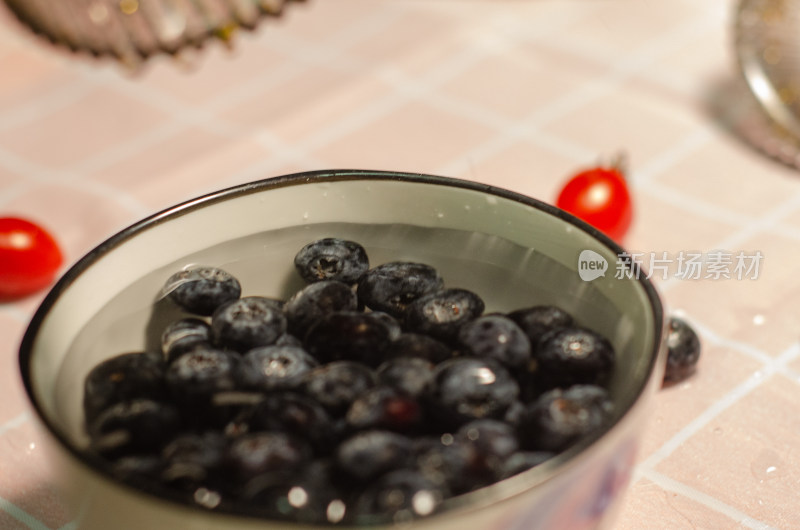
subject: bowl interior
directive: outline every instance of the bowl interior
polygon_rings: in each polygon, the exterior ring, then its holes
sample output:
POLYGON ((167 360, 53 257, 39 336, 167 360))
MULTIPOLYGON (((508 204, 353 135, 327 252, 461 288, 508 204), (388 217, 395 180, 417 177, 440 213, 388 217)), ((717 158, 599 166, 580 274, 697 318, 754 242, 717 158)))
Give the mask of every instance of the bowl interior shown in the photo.
POLYGON ((538 304, 556 304, 571 312, 579 322, 608 336, 618 352, 618 366, 611 388, 621 414, 630 407, 642 390, 654 367, 661 316, 657 299, 646 282, 613 277, 618 249, 554 209, 509 193, 459 181, 410 175, 340 172, 284 177, 229 190, 177 207, 147 220, 112 238, 77 264, 47 298, 29 330, 29 348, 23 347, 23 374, 37 409, 55 434, 76 449, 85 444, 81 404, 84 377, 97 362, 117 354, 157 346, 162 327, 180 313, 160 297, 160 290, 171 273, 192 264, 221 266, 241 279, 244 295, 288 296, 302 285, 292 266, 294 254, 305 244, 319 237, 337 236, 358 241, 366 247, 372 265, 398 259, 421 261, 439 268, 447 286, 469 288, 485 298, 488 311, 505 311, 538 304), (584 282, 577 273, 578 257, 583 250, 593 250, 609 263, 606 276, 584 282))

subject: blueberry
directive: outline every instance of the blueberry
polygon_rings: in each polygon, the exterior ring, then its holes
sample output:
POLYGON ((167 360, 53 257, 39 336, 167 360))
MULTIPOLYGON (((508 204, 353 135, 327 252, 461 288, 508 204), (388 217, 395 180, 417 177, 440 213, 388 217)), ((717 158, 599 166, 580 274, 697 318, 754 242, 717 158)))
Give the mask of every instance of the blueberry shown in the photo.
POLYGON ((166 296, 187 312, 205 316, 211 315, 216 309, 226 303, 238 299, 241 293, 241 286, 237 279, 227 272, 221 269, 213 267, 199 267, 176 272, 168 279, 163 289, 166 296))
POLYGON ((434 382, 429 397, 432 410, 446 425, 457 426, 475 419, 490 418, 500 418, 517 398, 520 387, 503 366, 491 359, 457 358, 438 365, 434 375, 434 382))
POLYGON ((485 305, 483 301, 476 293, 463 289, 453 288, 426 294, 409 304, 405 316, 405 322, 410 330, 430 335, 446 341, 455 340, 459 327, 477 317, 483 312, 485 305))
POLYGON ((203 485, 209 486, 215 481, 223 462, 228 441, 221 433, 211 431, 203 433, 189 433, 178 436, 166 445, 161 453, 164 463, 164 468, 161 473, 161 482, 173 488, 191 492, 203 485))
POLYGON ((131 454, 133 455, 123 456, 117 459, 112 463, 111 470, 113 475, 124 481, 131 482, 146 481, 150 483, 158 481, 164 468, 164 462, 160 455, 156 454, 131 454))
POLYGON ((191 350, 197 346, 211 345, 211 327, 203 320, 195 318, 185 318, 173 322, 166 327, 162 335, 161 340, 162 352, 168 363, 170 363, 183 354, 191 350))
POLYGON ((176 402, 180 404, 186 409, 186 413, 201 419, 211 401, 212 396, 220 392, 235 390, 239 388, 239 379, 241 358, 236 354, 208 347, 204 348, 200 347, 179 357, 168 367, 165 378, 170 392, 176 402))
POLYGON ((531 469, 545 462, 555 456, 555 453, 547 451, 519 451, 510 456, 502 465, 500 477, 502 479, 510 477, 531 469))
POLYGON ((377 381, 376 374, 369 368, 359 363, 348 361, 336 361, 315 368, 305 376, 301 387, 303 391, 333 414, 343 414, 357 398, 370 388, 376 385, 377 381))
POLYGON ((346 496, 329 480, 328 473, 317 464, 324 461, 316 461, 289 476, 281 473, 264 473, 249 480, 242 489, 241 497, 251 509, 255 508, 260 515, 272 519, 311 524, 339 523, 349 511, 346 501, 346 496))
POLYGON ((339 469, 349 476, 359 481, 364 482, 374 479, 378 476, 393 470, 407 467, 412 459, 412 443, 411 439, 401 434, 380 430, 370 430, 360 432, 342 442, 337 448, 335 454, 335 460, 339 469))
POLYGON ((547 305, 538 305, 510 312, 507 316, 517 324, 526 334, 533 345, 537 344, 544 334, 554 329, 573 326, 573 317, 568 313, 562 309, 555 306, 547 305))
POLYGON ((578 384, 605 384, 609 379, 615 363, 615 352, 609 341, 597 333, 587 329, 573 327, 553 330, 545 335, 535 350, 534 357, 537 363, 538 378, 548 388, 578 384))
POLYGON ((227 304, 219 308, 212 317, 211 325, 214 342, 218 346, 240 352, 245 352, 251 349, 272 344, 286 332, 287 323, 280 304, 274 300, 262 297, 253 296, 243 298, 227 304))
POLYGON ((321 452, 328 452, 332 449, 331 445, 337 441, 339 433, 332 419, 322 406, 307 396, 291 392, 280 393, 268 395, 259 403, 253 409, 246 417, 249 430, 254 432, 261 431, 284 432, 306 440, 321 452))
POLYGON ((450 434, 443 434, 441 438, 431 439, 427 443, 417 444, 414 460, 414 468, 420 471, 428 480, 453 494, 462 494, 490 484, 494 479, 494 472, 488 472, 477 449, 473 444, 457 439, 450 434))
POLYGON ((676 317, 671 317, 669 321, 669 328, 666 341, 668 351, 667 362, 664 377, 664 384, 672 384, 682 381, 694 373, 701 353, 701 346, 699 338, 696 333, 687 322, 676 317))
POLYGON ((298 469, 312 457, 312 450, 307 443, 289 434, 278 432, 256 432, 242 435, 231 441, 227 447, 224 463, 227 473, 231 474, 233 479, 241 483, 265 473, 289 473, 298 469))
POLYGON ((349 426, 356 430, 375 429, 382 429, 403 432, 411 431, 418 427, 423 417, 422 410, 416 398, 398 389, 386 386, 377 386, 366 391, 352 403, 346 415, 346 419, 349 426))
POLYGON ((479 317, 463 325, 459 331, 459 341, 466 355, 484 358, 492 358, 511 368, 522 368, 527 366, 531 358, 531 344, 526 334, 512 320, 501 315, 492 314, 479 317))
POLYGON ((342 360, 351 360, 361 362, 373 367, 379 366, 383 359, 383 352, 391 341, 391 330, 383 321, 368 314, 353 312, 339 312, 327 315, 318 321, 309 331, 304 342, 307 350, 318 359, 323 362, 342 360))
POLYGON ((359 281, 357 289, 358 298, 361 302, 372 310, 385 312, 398 318, 403 316, 408 305, 421 296, 442 289, 444 284, 438 272, 433 267, 424 264, 408 262, 391 262, 376 267, 366 272, 359 281))
POLYGON ((561 452, 577 441, 593 433, 607 424, 613 411, 613 403, 608 393, 604 388, 593 385, 576 385, 565 389, 558 388, 545 393, 536 401, 529 405, 522 419, 519 429, 522 442, 529 449, 544 451, 561 452))
POLYGON ((269 390, 292 388, 298 385, 304 375, 318 365, 317 361, 302 348, 295 346, 284 346, 273 345, 256 348, 249 351, 242 358, 242 381, 245 386, 252 389, 269 390))
POLYGON ((87 424, 92 422, 102 411, 117 403, 137 398, 145 398, 158 400, 162 398, 165 392, 164 376, 165 368, 163 360, 158 355, 135 352, 115 356, 96 365, 89 373, 84 381, 84 390, 83 407, 87 424))
POLYGON ((118 403, 104 410, 88 427, 92 450, 109 458, 138 454, 156 453, 181 430, 182 426, 180 414, 176 408, 170 405, 147 399, 136 399, 118 403))
POLYGON ((274 343, 274 345, 281 346, 293 346, 302 347, 302 340, 299 338, 289 333, 283 333, 274 343))
POLYGON ((325 280, 337 280, 349 284, 354 284, 369 268, 368 256, 364 248, 359 243, 336 238, 324 238, 308 244, 297 253, 294 260, 295 267, 302 278, 309 283, 325 280))
POLYGON ((384 362, 378 367, 377 373, 381 383, 400 390, 411 396, 417 397, 422 396, 428 392, 433 381, 434 364, 424 359, 411 357, 401 357, 384 362))
POLYGON ((420 471, 409 469, 402 469, 387 473, 368 486, 354 504, 354 522, 359 525, 383 522, 388 523, 395 522, 399 523, 406 522, 413 518, 431 515, 449 494, 442 486, 428 479, 420 471))
POLYGON ((390 359, 408 357, 416 357, 421 358, 436 364, 445 361, 453 356, 453 350, 442 342, 434 338, 427 335, 409 332, 402 334, 389 344, 384 353, 385 358, 390 359))
POLYGON ((388 337, 390 341, 394 341, 402 335, 403 331, 401 323, 394 317, 387 313, 379 311, 371 311, 371 312, 364 313, 370 317, 373 318, 384 324, 387 328, 389 333, 388 337))
POLYGON ((519 442, 515 429, 511 426, 502 421, 490 419, 473 420, 463 426, 456 432, 456 437, 467 443, 473 444, 489 467, 499 469, 503 462, 519 449, 519 442))
POLYGON ((340 311, 355 311, 358 307, 357 297, 349 285, 338 281, 324 280, 309 285, 297 292, 285 303, 284 310, 290 332, 300 337, 305 336, 306 332, 314 323, 325 315, 340 311))

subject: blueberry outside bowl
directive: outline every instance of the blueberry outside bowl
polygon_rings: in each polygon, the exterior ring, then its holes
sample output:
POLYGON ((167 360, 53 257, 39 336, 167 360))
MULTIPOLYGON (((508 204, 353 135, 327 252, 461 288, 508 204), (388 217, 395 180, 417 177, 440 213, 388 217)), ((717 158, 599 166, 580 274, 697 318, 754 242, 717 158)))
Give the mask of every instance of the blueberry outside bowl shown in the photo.
POLYGON ((229 529, 326 528, 265 520, 246 513, 233 513, 224 502, 210 509, 181 503, 160 491, 143 490, 116 481, 98 460, 86 456, 81 403, 84 377, 97 362, 122 352, 146 349, 152 329, 164 318, 154 301, 166 278, 189 263, 221 266, 241 279, 245 294, 285 297, 300 286, 291 262, 299 247, 319 237, 336 236, 362 242, 373 264, 399 259, 418 260, 438 267, 448 285, 468 287, 484 297, 488 311, 509 310, 541 303, 554 303, 571 312, 579 322, 608 336, 618 353, 617 367, 610 386, 616 409, 613 423, 537 467, 483 489, 445 501, 442 511, 401 525, 416 529, 478 529, 591 528, 606 525, 618 508, 633 467, 650 396, 660 384, 664 359, 662 306, 652 285, 643 276, 623 277, 617 258, 622 250, 596 230, 556 208, 518 194, 480 184, 433 176, 388 172, 340 170, 304 173, 264 180, 216 192, 163 211, 120 232, 86 255, 56 284, 34 316, 21 344, 20 365, 25 386, 47 442, 46 450, 79 529, 229 529), (592 250, 591 261, 608 263, 604 275, 592 279, 579 273, 579 255, 592 250))

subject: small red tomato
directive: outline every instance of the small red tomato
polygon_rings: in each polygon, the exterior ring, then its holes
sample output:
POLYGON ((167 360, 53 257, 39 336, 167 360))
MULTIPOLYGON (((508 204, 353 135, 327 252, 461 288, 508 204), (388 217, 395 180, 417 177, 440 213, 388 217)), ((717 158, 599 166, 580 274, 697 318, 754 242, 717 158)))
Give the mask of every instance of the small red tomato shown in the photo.
POLYGON ((62 253, 53 237, 41 227, 27 220, 13 217, 0 218, 0 299, 16 299, 33 293, 49 285, 53 280, 63 260, 62 253))
POLYGON ((556 206, 587 222, 619 243, 630 227, 633 212, 630 194, 622 171, 616 167, 597 167, 579 172, 569 180, 558 196, 556 206))

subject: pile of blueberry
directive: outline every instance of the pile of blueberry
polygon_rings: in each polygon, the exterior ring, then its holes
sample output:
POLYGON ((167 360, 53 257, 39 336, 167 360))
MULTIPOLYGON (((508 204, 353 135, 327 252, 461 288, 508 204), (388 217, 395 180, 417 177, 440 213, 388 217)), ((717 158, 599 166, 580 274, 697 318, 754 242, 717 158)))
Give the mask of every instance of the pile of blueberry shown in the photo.
POLYGON ((294 266, 307 285, 287 300, 241 295, 241 285, 230 273, 210 266, 181 271, 167 280, 163 294, 185 312, 185 317, 169 324, 163 332, 161 352, 124 353, 94 366, 85 381, 84 408, 91 453, 104 459, 119 479, 157 491, 170 491, 206 508, 239 509, 271 518, 311 523, 367 524, 402 521, 435 513, 445 499, 481 488, 540 464, 607 423, 613 406, 606 388, 615 363, 614 349, 604 337, 575 323, 568 313, 554 306, 536 306, 505 313, 484 313, 484 302, 474 291, 447 287, 435 268, 421 263, 393 262, 371 267, 364 247, 354 242, 329 237, 308 244, 297 253, 294 266))

